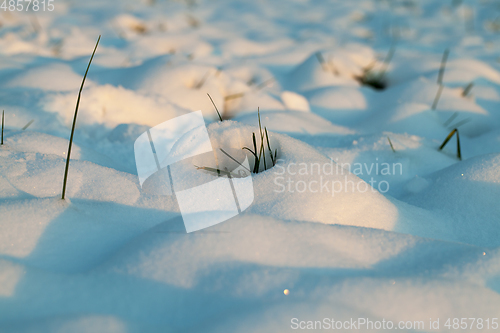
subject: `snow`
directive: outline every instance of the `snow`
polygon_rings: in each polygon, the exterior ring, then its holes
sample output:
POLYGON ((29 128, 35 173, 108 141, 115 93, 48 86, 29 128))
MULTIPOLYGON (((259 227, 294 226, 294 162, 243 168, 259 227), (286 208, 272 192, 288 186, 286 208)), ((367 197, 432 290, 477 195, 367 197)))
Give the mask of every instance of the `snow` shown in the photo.
POLYGON ((423 321, 424 327, 412 331, 445 332, 447 318, 497 318, 500 305, 500 186, 500 75, 497 9, 495 1, 389 1, 367 0, 326 2, 313 0, 269 1, 58 1, 53 12, 0 11, 0 110, 5 110, 4 145, 0 146, 0 332, 293 332, 293 318, 303 321, 366 319, 374 321, 423 321), (220 201, 229 186, 208 181, 218 178, 202 167, 230 165, 220 150, 247 157, 251 167, 256 159, 241 148, 261 144, 258 109, 262 128, 268 131, 271 151, 264 140, 265 165, 251 178, 254 193, 245 193, 235 177, 236 191, 245 210, 224 222, 196 231, 181 217, 182 204, 201 214, 213 207, 234 204, 220 201), (168 175, 158 172, 145 180, 137 174, 147 155, 134 159, 141 144, 150 149, 149 129, 162 162, 171 159, 177 197, 163 187, 168 175), (81 80, 98 34, 103 35, 83 90, 73 146, 65 201, 61 193, 69 136, 81 80), (198 117, 182 129, 197 134, 172 143, 173 130, 164 135, 166 121, 181 121, 198 117), (442 94, 433 110, 444 49, 450 50, 444 73, 442 94), (457 159, 455 136, 442 151, 438 149, 452 129, 459 128, 462 160, 457 159), (362 84, 363 76, 382 80, 385 90, 362 84), (208 199, 201 202, 188 189, 203 185, 208 199), (209 144, 216 154, 198 155, 210 146, 189 147, 195 140, 209 144), (207 93, 223 116, 222 123, 207 93), (274 151, 278 160, 275 166, 269 157, 274 151), (439 330, 429 325, 439 318, 439 330), (464 96, 465 87, 472 82, 472 89, 464 96), (391 62, 384 61, 393 48, 391 62))
POLYGON ((459 164, 455 164, 436 173, 428 180, 432 183, 428 187, 413 197, 409 201, 430 210, 446 211, 452 217, 453 225, 451 230, 459 241, 474 244, 494 247, 499 245, 499 232, 496 221, 493 217, 498 213, 498 207, 494 201, 495 195, 499 189, 500 177, 498 170, 500 159, 499 154, 488 154, 469 159, 459 164))

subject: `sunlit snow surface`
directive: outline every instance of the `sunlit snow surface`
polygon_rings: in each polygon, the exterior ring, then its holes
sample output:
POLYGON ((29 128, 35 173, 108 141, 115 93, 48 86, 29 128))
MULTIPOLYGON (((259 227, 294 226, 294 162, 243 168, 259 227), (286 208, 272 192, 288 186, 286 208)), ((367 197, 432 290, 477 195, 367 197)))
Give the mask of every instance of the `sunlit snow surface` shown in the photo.
MULTIPOLYGON (((0 110, 5 110, 4 145, 0 147, 0 332, 292 332, 292 317, 302 321, 345 320, 362 317, 375 321, 424 321, 423 331, 447 331, 447 318, 499 318, 500 303, 500 43, 499 3, 493 0, 435 1, 382 0, 346 1, 298 0, 276 1, 72 1, 54 0, 55 11, 0 11, 0 110), (278 166, 253 176, 254 202, 245 212, 223 223, 192 233, 186 233, 175 197, 142 192, 134 159, 134 142, 145 130, 176 117, 202 109, 213 150, 252 147, 252 132, 258 133, 257 107, 279 160, 278 166), (60 199, 69 134, 79 87, 98 34, 103 35, 83 91, 70 166, 66 201, 60 199), (368 66, 379 72, 391 47, 396 51, 386 70, 387 90, 375 90, 356 81, 368 66), (443 79, 444 88, 435 110, 431 108, 438 90, 438 74, 444 49, 450 50, 443 79), (463 161, 457 160, 455 137, 439 152, 440 144, 455 126, 459 129, 463 161), (332 191, 332 182, 365 186, 387 182, 390 187, 355 187, 345 191, 332 191), (339 172, 338 165, 361 165, 363 172, 339 172), (210 94, 226 121, 221 123, 206 93, 210 94), (329 181, 330 191, 318 191, 321 177, 329 181), (440 319, 440 330, 431 330, 428 321, 440 319), (367 167, 391 165, 389 174, 367 167), (461 96, 469 82, 475 83, 467 96, 461 96), (321 173, 314 172, 312 165, 322 166, 321 173)), ((199 180, 186 177, 185 188, 199 180)))

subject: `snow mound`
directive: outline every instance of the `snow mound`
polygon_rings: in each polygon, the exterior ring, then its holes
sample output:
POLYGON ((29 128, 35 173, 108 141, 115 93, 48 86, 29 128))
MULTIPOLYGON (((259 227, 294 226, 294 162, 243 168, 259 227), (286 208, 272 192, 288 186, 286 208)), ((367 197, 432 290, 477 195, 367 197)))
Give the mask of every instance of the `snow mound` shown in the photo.
POLYGON ((374 99, 379 96, 369 88, 363 87, 327 87, 315 89, 304 94, 310 101, 312 111, 317 114, 332 122, 348 126, 356 123, 367 117, 372 112, 368 107, 374 99))
MULTIPOLYGON (((261 119, 265 126, 270 131, 290 134, 295 133, 311 134, 311 135, 323 133, 346 134, 352 134, 356 132, 345 127, 332 124, 327 120, 315 114, 296 111, 266 111, 261 113, 261 119)), ((233 120, 247 125, 254 126, 258 123, 258 119, 256 113, 248 113, 235 117, 233 120)))
MULTIPOLYGON (((5 83, 5 86, 10 87, 19 87, 40 89, 46 91, 64 91, 77 90, 81 84, 82 78, 79 74, 75 73, 69 65, 49 62, 49 63, 25 70, 16 75, 5 83)), ((93 82, 89 80, 86 83, 87 87, 92 86, 93 82)))
POLYGON ((368 47, 357 44, 349 44, 342 48, 326 52, 323 54, 319 52, 311 55, 290 73, 288 79, 288 85, 290 89, 298 91, 305 91, 320 87, 345 85, 350 86, 360 86, 355 77, 361 75, 364 67, 366 67, 373 61, 374 57, 373 51, 368 47))
POLYGON ((303 97, 303 96, 293 92, 288 91, 284 91, 281 95, 281 98, 283 102, 287 109, 292 110, 302 111, 306 112, 310 112, 310 108, 307 99, 303 97))
POLYGON ((461 96, 461 89, 444 88, 435 110, 430 110, 439 88, 437 84, 424 78, 387 88, 383 93, 384 99, 377 100, 373 98, 371 102, 376 105, 375 109, 379 112, 374 112, 361 122, 360 127, 365 131, 384 130, 399 133, 408 133, 426 137, 443 139, 456 124, 463 123, 459 127, 460 133, 469 136, 476 136, 491 130, 492 117, 490 113, 470 99, 461 96))
POLYGON ((68 141, 44 134, 23 132, 8 140, 0 150, 0 184, 3 199, 8 198, 0 207, 3 218, 0 254, 17 258, 21 261, 37 267, 62 271, 81 271, 98 263, 104 252, 108 253, 133 236, 162 221, 178 210, 171 197, 153 197, 142 194, 136 176, 92 163, 84 159, 95 160, 98 154, 74 147, 75 159, 71 160, 69 171, 66 196, 71 199, 65 201, 60 198, 64 171, 65 161, 60 150, 67 147, 68 141), (145 211, 149 211, 149 221, 140 221, 145 211))
MULTIPOLYGON (((60 157, 65 158, 68 150, 68 140, 50 135, 42 133, 26 131, 14 132, 5 138, 6 151, 38 154, 45 155, 54 155, 60 157)), ((117 167, 114 161, 85 147, 81 147, 73 143, 71 159, 89 161, 97 164, 109 167, 117 167)))
MULTIPOLYGON (((396 229, 420 235, 432 219, 425 212, 409 209, 404 205, 399 212, 398 203, 394 204, 378 191, 387 191, 380 183, 374 188, 366 182, 304 143, 281 134, 271 134, 271 147, 278 150, 278 165, 253 176, 255 200, 249 212, 287 220, 298 220, 332 224, 339 224, 392 230, 396 229), (419 224, 422 228, 409 228, 411 222, 426 215, 425 220, 419 224)), ((251 147, 252 132, 258 133, 258 128, 245 126, 232 122, 210 124, 209 133, 214 149, 251 147)))
POLYGON ((453 165, 440 171, 428 178, 431 183, 426 189, 418 194, 408 198, 408 202, 446 216, 452 221, 450 233, 453 233, 455 238, 460 241, 483 246, 498 246, 500 242, 500 228, 497 221, 500 211, 496 199, 500 193, 500 155, 496 153, 475 157, 453 165))
MULTIPOLYGON (((153 126, 164 121, 189 112, 157 96, 145 94, 126 89, 122 87, 115 87, 110 85, 96 86, 85 89, 85 97, 81 102, 79 109, 78 123, 88 125, 102 124, 108 127, 114 127, 122 123, 127 123, 127 122, 153 126)), ((67 92, 69 93, 48 94, 42 102, 45 110, 56 113, 61 116, 65 124, 71 125, 74 115, 77 92, 67 92)))

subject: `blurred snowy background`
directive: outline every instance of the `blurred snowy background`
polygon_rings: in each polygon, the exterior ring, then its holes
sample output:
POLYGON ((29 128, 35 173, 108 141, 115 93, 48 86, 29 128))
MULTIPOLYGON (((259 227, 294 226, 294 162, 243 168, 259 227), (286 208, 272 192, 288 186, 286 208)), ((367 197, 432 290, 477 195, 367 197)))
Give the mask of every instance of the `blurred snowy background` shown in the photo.
MULTIPOLYGON (((53 1, 54 11, 40 10, 9 10, 9 0, 0 7, 0 109, 5 111, 5 144, 0 147, 0 332, 285 332, 291 330, 291 319, 310 320, 364 318, 395 321, 425 321, 422 331, 430 331, 429 318, 441 319, 440 332, 450 331, 444 324, 450 318, 497 318, 500 305, 500 38, 500 1, 396 0, 322 1, 318 0, 194 1, 53 1), (387 175, 368 173, 347 176, 353 181, 386 181, 391 185, 386 193, 353 191, 337 193, 276 191, 276 168, 254 175, 255 202, 240 216, 201 232, 185 234, 175 198, 141 193, 134 162, 133 141, 145 130, 171 118, 197 110, 203 111, 213 147, 240 148, 251 145, 251 133, 257 130, 257 107, 285 166, 303 163, 374 163, 401 164, 402 172, 387 175), (83 91, 68 182, 68 201, 60 200, 64 163, 77 94, 90 55, 99 35, 103 35, 83 91), (455 138, 441 151, 437 150, 452 128, 459 128, 463 162, 456 158, 455 138), (206 93, 210 94, 225 120, 221 123, 206 93), (370 78, 386 86, 382 90, 366 84, 370 78), (441 85, 438 81, 440 67, 444 70, 441 85)), ((286 174, 292 181, 317 182, 319 174, 286 174)), ((344 178, 330 175, 330 182, 344 178)), ((481 331, 476 325, 468 331, 481 331)))

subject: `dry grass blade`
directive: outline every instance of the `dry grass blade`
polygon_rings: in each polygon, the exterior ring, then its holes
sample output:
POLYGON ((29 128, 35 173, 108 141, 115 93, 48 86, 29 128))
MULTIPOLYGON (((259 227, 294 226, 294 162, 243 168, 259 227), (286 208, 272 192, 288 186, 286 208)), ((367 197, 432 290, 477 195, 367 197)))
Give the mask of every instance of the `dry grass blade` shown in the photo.
POLYGON ((457 140, 457 156, 459 160, 462 160, 461 153, 460 141, 459 137, 459 133, 457 127, 450 132, 439 148, 439 150, 442 150, 450 140, 456 132, 457 140))
POLYGON ((210 71, 208 71, 202 78, 198 83, 193 86, 194 89, 200 89, 204 84, 210 75, 210 71))
POLYGON ((260 108, 258 108, 258 115, 259 129, 260 133, 261 145, 259 154, 259 158, 260 160, 261 156, 263 157, 264 167, 264 169, 267 169, 266 161, 265 157, 264 144, 264 135, 262 131, 261 121, 260 116, 260 108))
POLYGON ((393 152, 395 153, 396 151, 394 148, 394 147, 389 137, 387 137, 388 141, 393 152))
POLYGON ((207 92, 207 94, 213 105, 218 115, 221 122, 223 121, 222 117, 216 105, 210 95, 207 92))
POLYGON ((441 95, 444 87, 442 83, 443 81, 444 74, 449 53, 449 49, 446 49, 443 54, 442 58, 439 72, 437 82, 439 86, 438 90, 432 105, 431 109, 434 110, 437 108, 437 105, 441 95))
POLYGON ((205 167, 201 167, 194 165, 197 170, 203 170, 212 173, 217 174, 218 177, 222 175, 225 176, 230 176, 230 172, 218 169, 218 168, 205 167))
POLYGON ((34 121, 34 119, 30 120, 22 129, 23 131, 27 129, 34 121))
POLYGON ((1 142, 0 144, 3 145, 4 129, 4 111, 2 111, 2 119, 1 134, 1 142))
POLYGON ((79 92, 76 105, 73 121, 71 133, 69 143, 67 156, 66 161, 65 172, 63 182, 62 196, 61 197, 64 201, 65 196, 69 166, 72 145, 78 112, 81 96, 81 95, 87 75, 100 40, 101 36, 99 36, 92 54, 90 59, 85 73, 82 82, 79 92))
POLYGON ((253 173, 258 173, 259 166, 259 158, 257 154, 257 149, 255 133, 252 133, 252 136, 254 149, 253 152, 250 148, 246 147, 241 148, 244 149, 245 149, 252 153, 254 155, 255 159, 253 171, 253 173))
POLYGON ((474 82, 470 82, 464 89, 462 93, 462 96, 465 97, 469 94, 474 85, 474 82))
POLYGON ((449 49, 446 49, 443 54, 441 62, 440 69, 438 77, 437 83, 441 85, 443 80, 445 69, 447 61, 449 54, 449 49))
POLYGON ((452 126, 450 127, 454 128, 458 128, 463 125, 471 121, 473 119, 469 118, 465 118, 467 119, 464 119, 452 126))
POLYGON ((268 79, 264 81, 257 85, 256 84, 255 90, 259 90, 265 88, 268 84, 272 83, 277 79, 273 78, 269 78, 271 79, 268 79))
POLYGON ((268 148, 272 163, 273 166, 275 166, 276 162, 274 157, 273 156, 272 150, 270 144, 267 128, 265 126, 265 134, 267 142, 267 144, 268 148))
POLYGON ((251 150, 251 149, 247 147, 245 147, 241 148, 247 150, 253 154, 255 158, 255 162, 253 170, 253 173, 256 173, 256 168, 258 167, 257 162, 258 164, 258 157, 255 152, 251 150))
POLYGON ((324 72, 329 72, 335 75, 338 75, 338 71, 337 70, 331 61, 326 62, 321 52, 317 52, 316 55, 316 57, 322 68, 324 72))
POLYGON ((436 95, 432 105, 431 108, 433 110, 435 110, 437 107, 438 102, 442 93, 442 91, 444 87, 443 85, 439 85, 439 87, 436 95))
MULTIPOLYGON (((194 165, 197 170, 202 170, 215 174, 219 177, 222 176, 226 176, 229 178, 240 178, 248 176, 241 170, 240 169, 236 175, 231 172, 226 168, 225 167, 225 171, 218 168, 204 167, 202 167, 194 165)), ((251 171, 244 165, 230 155, 224 150, 221 148, 219 148, 224 154, 243 168, 249 172, 250 175, 251 171)))
POLYGON ((260 159, 258 155, 257 154, 257 149, 256 138, 255 133, 252 133, 252 137, 254 149, 255 154, 254 154, 256 158, 254 169, 254 173, 258 173, 260 166, 260 159))
POLYGON ((321 52, 317 52, 316 55, 316 57, 322 68, 324 72, 328 71, 328 69, 326 63, 326 62, 321 52))
POLYGON ((234 158, 231 156, 225 151, 221 148, 220 149, 225 155, 238 164, 249 172, 251 171, 242 164, 234 158))
POLYGON ((453 112, 455 113, 451 116, 450 117, 450 118, 442 125, 446 127, 447 126, 460 114, 457 112, 453 112))
POLYGON ((380 72, 380 76, 383 77, 392 59, 396 49, 395 44, 393 43, 387 55, 386 56, 382 65, 382 68, 380 72))
POLYGON ((224 97, 226 102, 227 101, 234 99, 240 98, 244 96, 244 93, 238 93, 234 94, 228 95, 224 97))
POLYGON ((442 144, 439 148, 439 150, 442 150, 449 141, 453 136, 457 130, 455 129, 453 129, 448 135, 445 139, 442 144))

